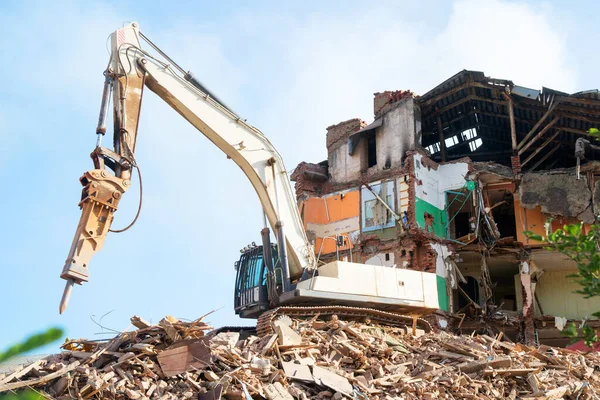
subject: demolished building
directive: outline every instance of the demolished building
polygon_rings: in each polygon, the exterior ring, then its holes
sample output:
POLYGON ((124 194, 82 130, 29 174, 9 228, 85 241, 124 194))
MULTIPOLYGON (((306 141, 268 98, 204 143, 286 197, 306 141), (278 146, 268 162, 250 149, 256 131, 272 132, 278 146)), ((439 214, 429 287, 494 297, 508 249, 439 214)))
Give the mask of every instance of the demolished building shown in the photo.
MULTIPOLYGON (((583 160, 580 168, 575 152, 577 139, 589 138, 588 130, 600 126, 600 95, 597 90, 569 94, 546 88, 535 90, 519 86, 508 80, 492 79, 479 72, 463 70, 420 97, 409 91, 388 91, 374 94, 374 121, 368 124, 357 117, 328 127, 326 136, 327 160, 317 164, 302 161, 293 172, 299 208, 308 234, 320 261, 326 262, 338 259, 398 268, 407 268, 437 273, 440 308, 436 320, 439 327, 464 332, 476 330, 503 334, 515 340, 561 346, 568 342, 560 333, 567 322, 575 321, 600 326, 591 314, 600 309, 600 299, 585 299, 575 292, 578 285, 567 277, 577 270, 574 262, 527 238, 525 230, 544 235, 546 229, 557 229, 566 224, 582 222, 586 230, 600 212, 600 163, 583 160)), ((600 156, 591 145, 586 159, 591 160, 600 156)), ((410 298, 411 288, 399 286, 405 297, 410 298)))

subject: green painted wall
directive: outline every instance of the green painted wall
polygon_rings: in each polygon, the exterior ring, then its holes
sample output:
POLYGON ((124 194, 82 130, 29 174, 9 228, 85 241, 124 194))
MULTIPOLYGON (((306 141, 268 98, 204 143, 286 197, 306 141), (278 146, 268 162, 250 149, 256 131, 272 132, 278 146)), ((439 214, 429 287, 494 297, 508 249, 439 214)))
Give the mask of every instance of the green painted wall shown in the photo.
POLYGON ((439 306, 440 309, 445 311, 449 311, 449 300, 446 287, 446 278, 436 275, 437 283, 438 298, 439 306))
POLYGON ((446 237, 446 225, 447 221, 446 212, 437 208, 429 203, 421 199, 416 198, 415 210, 416 214, 416 220, 419 227, 425 229, 425 224, 424 213, 426 212, 434 216, 434 224, 433 222, 434 233, 438 236, 444 238, 446 237))

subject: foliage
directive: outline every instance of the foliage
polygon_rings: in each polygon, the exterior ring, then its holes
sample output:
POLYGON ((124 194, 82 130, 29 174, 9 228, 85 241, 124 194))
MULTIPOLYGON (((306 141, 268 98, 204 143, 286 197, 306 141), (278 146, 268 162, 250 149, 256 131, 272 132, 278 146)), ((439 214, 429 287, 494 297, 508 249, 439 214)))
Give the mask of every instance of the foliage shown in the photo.
MULTIPOLYGON (((59 339, 63 336, 63 330, 59 328, 51 328, 41 333, 32 335, 23 342, 10 347, 5 351, 0 353, 0 363, 16 356, 43 346, 59 339)), ((43 400, 44 398, 35 392, 30 390, 16 394, 0 395, 0 400, 43 400)))
MULTIPOLYGON (((553 232, 549 232, 550 223, 546 223, 546 238, 528 231, 524 234, 530 239, 548 243, 548 249, 560 252, 574 261, 577 265, 577 273, 569 275, 582 287, 575 292, 580 294, 586 299, 600 295, 600 224, 591 225, 587 233, 583 228, 583 223, 579 224, 567 225, 553 232)), ((600 342, 597 331, 588 326, 583 326, 583 334, 586 345, 592 347, 594 343, 600 342)), ((577 338, 578 334, 576 324, 572 324, 562 333, 572 338, 577 338)), ((600 318, 600 311, 592 315, 600 318)))
POLYGON ((46 345, 59 339, 63 336, 63 330, 59 328, 51 328, 41 333, 32 335, 23 342, 10 347, 4 352, 0 352, 0 362, 4 361, 15 356, 46 345))
POLYGON ((44 400, 45 398, 39 394, 31 390, 27 390, 17 394, 0 395, 0 399, 3 400, 44 400))

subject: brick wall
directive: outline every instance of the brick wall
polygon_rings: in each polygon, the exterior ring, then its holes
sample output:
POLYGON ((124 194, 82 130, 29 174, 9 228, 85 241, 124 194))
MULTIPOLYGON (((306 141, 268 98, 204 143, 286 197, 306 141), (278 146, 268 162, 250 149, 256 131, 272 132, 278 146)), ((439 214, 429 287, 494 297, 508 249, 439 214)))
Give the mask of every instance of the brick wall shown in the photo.
POLYGON ((414 96, 410 90, 403 91, 400 90, 396 91, 387 91, 374 93, 374 114, 376 119, 391 109, 395 103, 405 98, 410 96, 414 96))
POLYGON ((323 166, 318 164, 303 162, 301 162, 296 168, 290 177, 291 181, 295 182, 296 197, 298 200, 323 194, 323 186, 327 183, 326 179, 321 179, 321 176, 328 177, 328 170, 323 166))
POLYGON ((332 146, 337 145, 341 141, 347 140, 350 135, 355 132, 366 126, 365 122, 358 118, 354 118, 346 121, 341 122, 337 124, 327 127, 326 144, 328 151, 332 146))
POLYGON ((521 169, 521 165, 520 156, 516 155, 518 156, 512 156, 511 159, 511 166, 514 174, 516 175, 520 173, 521 169))

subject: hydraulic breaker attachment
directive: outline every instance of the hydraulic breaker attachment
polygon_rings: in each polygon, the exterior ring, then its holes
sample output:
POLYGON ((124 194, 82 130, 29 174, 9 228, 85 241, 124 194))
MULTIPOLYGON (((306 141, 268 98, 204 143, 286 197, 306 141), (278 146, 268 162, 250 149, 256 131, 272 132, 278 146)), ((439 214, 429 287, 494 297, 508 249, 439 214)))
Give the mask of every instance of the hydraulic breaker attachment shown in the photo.
POLYGON ((79 204, 82 213, 69 254, 60 277, 68 281, 60 305, 61 314, 68 304, 69 296, 74 283, 80 284, 89 280, 88 264, 93 255, 102 248, 107 234, 113 221, 114 213, 122 196, 131 184, 130 180, 118 178, 103 169, 95 169, 86 172, 79 180, 84 187, 82 191, 82 199, 79 204))

